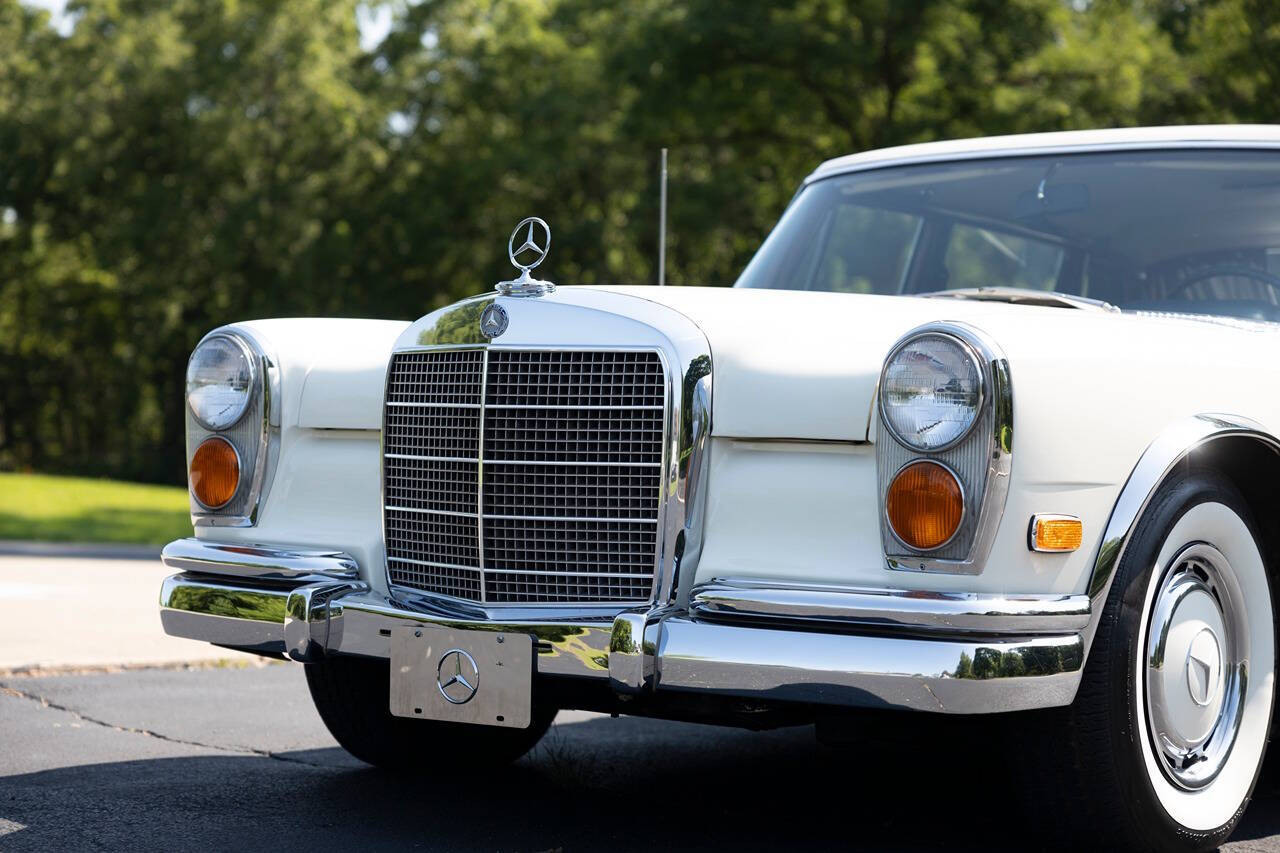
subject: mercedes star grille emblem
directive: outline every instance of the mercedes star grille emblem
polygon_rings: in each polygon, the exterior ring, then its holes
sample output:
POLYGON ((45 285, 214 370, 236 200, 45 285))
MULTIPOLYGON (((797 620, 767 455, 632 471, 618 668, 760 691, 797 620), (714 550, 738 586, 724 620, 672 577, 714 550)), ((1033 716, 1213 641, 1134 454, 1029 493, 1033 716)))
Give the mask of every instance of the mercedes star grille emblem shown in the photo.
POLYGON ((532 278, 529 272, 543 262, 551 246, 551 231, 546 222, 539 217, 527 217, 519 222, 511 234, 508 243, 508 254, 511 262, 521 273, 515 280, 500 282, 497 286, 498 292, 510 296, 539 296, 556 290, 553 283, 532 278))
POLYGON ((516 226, 509 239, 509 258, 514 266, 526 273, 539 265, 545 258, 550 246, 551 238, 550 229, 546 222, 537 217, 527 217, 516 226), (518 247, 515 242, 523 234, 524 240, 518 247), (522 255, 526 258, 527 262, 520 261, 522 255))
POLYGON ((473 657, 465 650, 454 648, 445 652, 439 662, 437 670, 437 683, 441 694, 450 704, 463 705, 470 701, 477 692, 479 684, 478 667, 473 657))
POLYGON ((491 339, 501 336, 508 328, 509 318, 505 309, 495 302, 488 305, 481 314, 480 323, 481 333, 487 338, 491 339))

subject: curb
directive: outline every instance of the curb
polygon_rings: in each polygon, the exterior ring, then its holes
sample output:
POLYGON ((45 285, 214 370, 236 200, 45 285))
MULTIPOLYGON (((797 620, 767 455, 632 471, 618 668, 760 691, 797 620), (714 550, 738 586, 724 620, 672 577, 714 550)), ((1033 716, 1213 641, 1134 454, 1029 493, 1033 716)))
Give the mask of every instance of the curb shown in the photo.
POLYGON ((109 543, 66 543, 23 541, 0 541, 0 556, 59 557, 135 560, 158 560, 163 546, 109 543))

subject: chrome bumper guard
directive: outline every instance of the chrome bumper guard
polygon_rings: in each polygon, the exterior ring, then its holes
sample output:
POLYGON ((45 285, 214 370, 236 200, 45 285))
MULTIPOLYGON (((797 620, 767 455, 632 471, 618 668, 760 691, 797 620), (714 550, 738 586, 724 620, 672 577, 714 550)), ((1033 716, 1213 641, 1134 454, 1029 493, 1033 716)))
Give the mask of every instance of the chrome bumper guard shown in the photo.
POLYGON ((161 559, 181 573, 165 579, 161 593, 161 619, 167 634, 307 662, 332 653, 388 658, 394 626, 427 626, 527 632, 536 638, 538 674, 605 678, 619 695, 637 697, 656 692, 679 691, 837 706, 903 708, 946 713, 991 713, 1066 705, 1073 701, 1085 657, 1081 634, 1089 620, 1088 596, 989 596, 784 585, 751 580, 718 580, 692 591, 688 609, 577 612, 572 618, 559 618, 556 610, 495 614, 397 590, 395 599, 374 592, 351 571, 355 560, 339 553, 218 545, 188 538, 167 546, 161 559))

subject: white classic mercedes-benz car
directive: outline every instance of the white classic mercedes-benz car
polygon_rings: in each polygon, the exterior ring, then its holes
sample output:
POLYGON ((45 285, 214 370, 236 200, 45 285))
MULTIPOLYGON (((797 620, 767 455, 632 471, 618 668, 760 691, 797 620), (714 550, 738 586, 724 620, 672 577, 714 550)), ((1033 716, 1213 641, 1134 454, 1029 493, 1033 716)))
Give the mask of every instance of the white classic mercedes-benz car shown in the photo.
POLYGON ((520 277, 411 323, 323 319, 241 321, 209 332, 193 352, 186 377, 193 536, 168 545, 161 617, 168 633, 303 662, 316 708, 340 744, 372 765, 407 768, 454 754, 474 765, 515 759, 538 741, 559 708, 577 708, 754 726, 848 719, 865 707, 931 715, 1019 714, 1020 762, 1053 791, 1053 813, 1109 844, 1161 850, 1213 848, 1231 833, 1252 793, 1271 728, 1275 683, 1275 572, 1280 565, 1280 127, 1191 127, 1063 133, 925 144, 832 159, 811 174, 734 288, 557 287, 529 273, 547 253, 551 233, 538 218, 519 224, 508 247, 520 277))

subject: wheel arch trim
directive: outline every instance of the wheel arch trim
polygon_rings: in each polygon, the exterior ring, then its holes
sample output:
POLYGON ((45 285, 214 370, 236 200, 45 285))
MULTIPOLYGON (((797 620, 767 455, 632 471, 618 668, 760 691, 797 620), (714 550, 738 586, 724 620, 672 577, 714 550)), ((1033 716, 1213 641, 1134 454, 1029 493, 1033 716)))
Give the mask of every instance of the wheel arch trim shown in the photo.
POLYGON ((1091 617, 1083 635, 1086 659, 1101 619, 1116 572, 1139 521, 1158 491, 1180 464, 1190 460, 1196 452, 1226 439, 1249 438, 1280 456, 1280 440, 1256 421, 1239 415, 1204 413, 1182 419, 1167 426, 1144 451, 1119 493, 1099 543, 1086 591, 1091 601, 1091 617))

